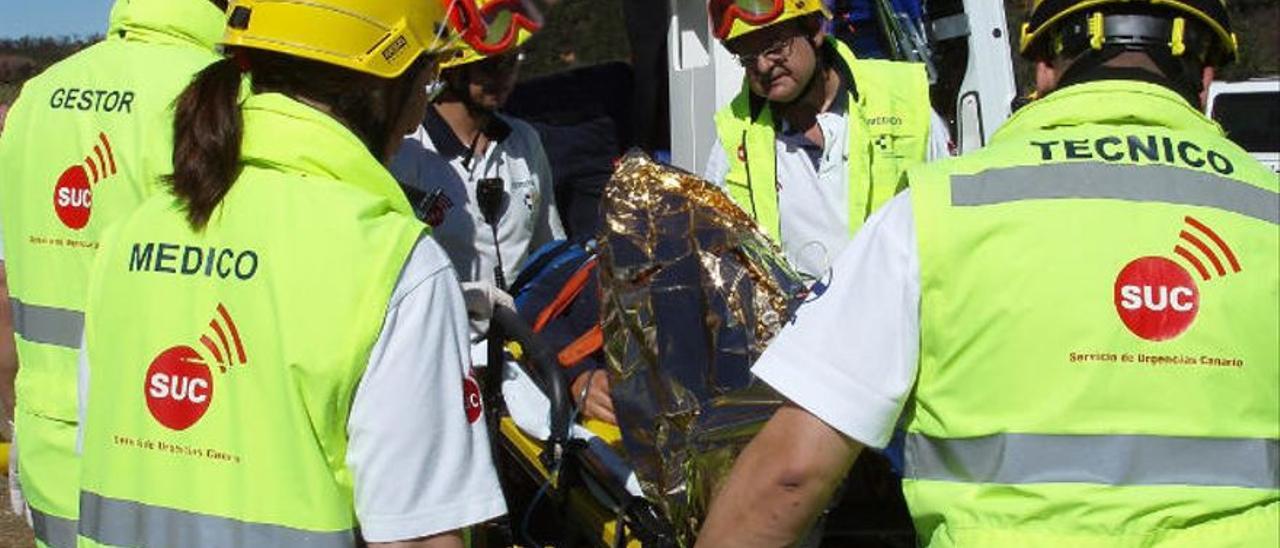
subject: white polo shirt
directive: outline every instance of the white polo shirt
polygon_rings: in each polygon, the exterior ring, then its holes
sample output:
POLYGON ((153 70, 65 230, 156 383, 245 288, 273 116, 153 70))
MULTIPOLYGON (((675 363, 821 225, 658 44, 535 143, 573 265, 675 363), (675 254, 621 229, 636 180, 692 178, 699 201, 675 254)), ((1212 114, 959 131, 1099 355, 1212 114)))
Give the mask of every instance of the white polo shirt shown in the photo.
POLYGON ((548 160, 536 130, 525 122, 498 113, 485 132, 492 142, 485 150, 472 154, 467 144, 461 142, 433 106, 415 132, 406 137, 390 168, 400 183, 429 196, 438 192, 441 197, 428 207, 427 221, 432 227, 432 235, 448 254, 462 281, 491 280, 497 260, 492 229, 485 222, 476 201, 477 181, 495 176, 502 179, 506 195, 497 226, 504 273, 508 284, 512 281, 530 252, 547 242, 566 237, 554 204, 553 180, 548 160))
MULTIPOLYGON (((814 279, 820 278, 849 242, 847 144, 848 122, 842 103, 837 100, 829 111, 818 114, 817 123, 823 134, 824 143, 821 149, 784 125, 776 140, 776 167, 779 186, 778 200, 781 245, 788 262, 802 274, 814 279)), ((934 112, 931 119, 927 161, 950 157, 950 138, 945 121, 934 112)), ((729 164, 721 143, 717 140, 710 155, 704 177, 723 188, 729 169, 729 164)), ((847 93, 841 92, 838 97, 848 97, 847 93)))
POLYGON ((869 447, 885 448, 914 386, 918 372, 920 279, 915 227, 908 188, 871 216, 831 267, 823 291, 816 291, 798 310, 795 319, 778 334, 752 368, 753 373, 790 400, 845 435, 869 447))
MULTIPOLYGON (((420 239, 405 263, 392 294, 382 328, 352 402, 347 424, 348 442, 346 462, 353 476, 355 511, 363 539, 371 543, 407 540, 462 528, 506 513, 505 503, 494 468, 480 402, 479 386, 471 375, 469 328, 458 282, 446 256, 437 244, 425 237, 420 239)), ((83 348, 80 355, 80 417, 83 426, 91 365, 83 348)))

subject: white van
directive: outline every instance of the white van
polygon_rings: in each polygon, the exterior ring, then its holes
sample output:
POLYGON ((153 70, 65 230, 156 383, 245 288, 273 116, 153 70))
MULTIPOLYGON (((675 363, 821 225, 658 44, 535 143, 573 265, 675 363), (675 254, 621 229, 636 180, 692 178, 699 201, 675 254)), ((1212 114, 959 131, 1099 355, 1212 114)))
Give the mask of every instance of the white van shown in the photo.
POLYGON ((1237 82, 1214 81, 1208 89, 1207 108, 1208 115, 1222 126, 1229 137, 1256 158, 1276 172, 1280 174, 1280 77, 1270 77, 1237 82))

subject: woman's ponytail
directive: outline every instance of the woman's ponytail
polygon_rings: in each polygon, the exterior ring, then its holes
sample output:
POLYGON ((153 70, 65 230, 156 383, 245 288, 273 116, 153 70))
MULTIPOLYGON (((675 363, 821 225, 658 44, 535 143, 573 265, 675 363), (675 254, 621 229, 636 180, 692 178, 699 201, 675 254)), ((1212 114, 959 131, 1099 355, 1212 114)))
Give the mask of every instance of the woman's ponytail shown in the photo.
POLYGON ((176 100, 174 126, 173 173, 169 178, 174 194, 183 202, 187 219, 194 230, 202 230, 207 224, 213 211, 229 191, 239 172, 241 142, 243 133, 243 121, 239 103, 242 75, 237 62, 231 58, 225 58, 210 65, 197 74, 193 81, 176 100))

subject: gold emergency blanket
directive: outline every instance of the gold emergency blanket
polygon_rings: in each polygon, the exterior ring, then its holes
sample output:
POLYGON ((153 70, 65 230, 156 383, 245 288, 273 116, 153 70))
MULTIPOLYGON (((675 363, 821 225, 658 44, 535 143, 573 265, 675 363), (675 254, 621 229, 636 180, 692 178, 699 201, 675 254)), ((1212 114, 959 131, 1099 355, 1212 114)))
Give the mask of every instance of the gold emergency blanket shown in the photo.
POLYGON ((691 545, 715 489, 728 473, 738 452, 780 404, 782 399, 749 372, 751 366, 803 297, 804 285, 776 247, 745 212, 717 187, 686 172, 655 163, 637 152, 625 158, 604 190, 602 205, 604 221, 600 236, 600 284, 605 357, 611 376, 611 391, 627 458, 636 472, 647 499, 659 506, 671 521, 682 544, 691 545))

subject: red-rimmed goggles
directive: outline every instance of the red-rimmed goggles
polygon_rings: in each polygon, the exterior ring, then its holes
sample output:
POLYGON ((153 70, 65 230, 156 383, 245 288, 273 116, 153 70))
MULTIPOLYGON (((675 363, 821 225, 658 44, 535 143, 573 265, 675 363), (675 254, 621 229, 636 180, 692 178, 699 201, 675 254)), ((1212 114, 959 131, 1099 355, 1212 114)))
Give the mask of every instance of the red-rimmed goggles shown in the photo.
POLYGON ((464 42, 482 55, 494 55, 509 50, 515 43, 521 29, 534 34, 542 25, 541 15, 529 0, 493 0, 481 6, 476 5, 476 0, 454 0, 458 8, 450 10, 450 23, 460 36, 464 42))
POLYGON ((784 0, 710 0, 708 8, 714 27, 714 33, 716 37, 723 40, 730 34, 735 21, 739 20, 752 26, 761 26, 772 22, 784 13, 784 0))

